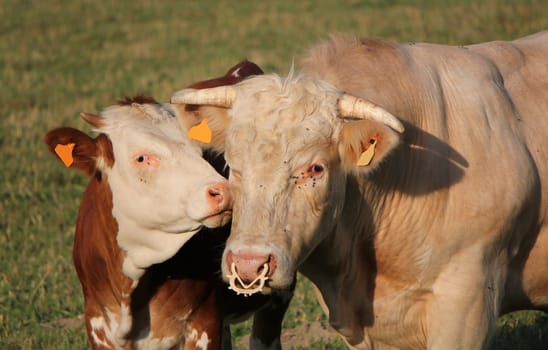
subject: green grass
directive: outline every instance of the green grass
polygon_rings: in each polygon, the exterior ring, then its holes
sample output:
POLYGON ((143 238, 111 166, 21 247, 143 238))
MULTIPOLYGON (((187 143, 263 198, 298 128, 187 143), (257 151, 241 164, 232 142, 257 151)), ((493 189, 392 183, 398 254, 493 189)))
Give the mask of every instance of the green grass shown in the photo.
MULTIPOLYGON (((439 1, 337 0, 229 1, 198 0, 194 1, 60 1, 0 0, 0 153, 3 161, 0 179, 0 349, 73 349, 88 348, 83 326, 64 327, 59 320, 72 319, 83 312, 81 291, 72 265, 71 250, 76 212, 86 181, 83 176, 68 170, 47 153, 42 140, 46 131, 62 124, 90 130, 77 116, 80 111, 94 112, 122 97, 142 92, 166 101, 173 92, 195 81, 218 75, 243 58, 253 60, 266 70, 284 74, 305 48, 333 33, 345 33, 403 41, 425 41, 453 44, 464 44, 499 39, 510 39, 548 28, 548 4, 545 0, 501 1, 439 1)), ((548 343, 548 321, 546 315, 527 313, 508 316, 498 330, 492 349, 531 349, 537 344, 548 343)), ((316 320, 325 320, 307 283, 302 283, 283 326, 290 328, 316 320)), ((327 344, 315 339, 310 348, 342 348, 341 341, 327 344)), ((248 323, 234 328, 237 335, 248 332, 248 323)))

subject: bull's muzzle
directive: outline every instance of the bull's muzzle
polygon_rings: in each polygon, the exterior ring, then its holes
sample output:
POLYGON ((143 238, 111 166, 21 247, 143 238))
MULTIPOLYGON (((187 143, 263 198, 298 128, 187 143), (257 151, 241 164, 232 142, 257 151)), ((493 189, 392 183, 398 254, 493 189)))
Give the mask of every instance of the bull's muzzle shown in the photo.
POLYGON ((230 269, 230 274, 226 276, 229 280, 229 289, 235 291, 238 295, 243 294, 245 297, 263 291, 266 282, 273 273, 276 267, 275 260, 272 255, 265 256, 249 254, 233 254, 230 250, 227 254, 227 265, 230 269))

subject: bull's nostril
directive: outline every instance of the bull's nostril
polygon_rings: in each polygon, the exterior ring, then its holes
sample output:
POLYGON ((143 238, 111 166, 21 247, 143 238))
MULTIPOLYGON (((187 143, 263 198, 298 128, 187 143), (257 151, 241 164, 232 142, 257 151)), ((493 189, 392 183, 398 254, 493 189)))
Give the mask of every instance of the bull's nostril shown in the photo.
POLYGON ((232 251, 228 251, 226 257, 227 266, 230 267, 232 265, 233 261, 233 255, 232 251))
POLYGON ((229 269, 233 264, 235 271, 244 283, 249 283, 256 279, 258 276, 265 275, 267 278, 271 273, 270 269, 276 264, 273 264, 274 259, 272 255, 264 255, 247 252, 243 252, 233 253, 232 251, 228 251, 226 257, 226 262, 229 269))
POLYGON ((272 276, 276 268, 276 261, 275 257, 271 254, 270 253, 266 262, 268 264, 269 272, 268 270, 268 275, 269 277, 272 276))
POLYGON ((269 267, 266 264, 261 266, 257 269, 257 275, 258 275, 262 274, 264 269, 269 267))

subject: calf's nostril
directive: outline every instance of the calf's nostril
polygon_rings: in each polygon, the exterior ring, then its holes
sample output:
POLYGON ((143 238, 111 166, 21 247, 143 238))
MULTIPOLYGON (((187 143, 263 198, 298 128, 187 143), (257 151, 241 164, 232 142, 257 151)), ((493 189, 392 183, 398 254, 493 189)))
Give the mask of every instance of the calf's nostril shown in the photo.
POLYGON ((221 182, 210 186, 206 190, 206 196, 209 201, 213 204, 217 206, 217 205, 223 207, 228 205, 229 201, 230 195, 227 184, 221 182))

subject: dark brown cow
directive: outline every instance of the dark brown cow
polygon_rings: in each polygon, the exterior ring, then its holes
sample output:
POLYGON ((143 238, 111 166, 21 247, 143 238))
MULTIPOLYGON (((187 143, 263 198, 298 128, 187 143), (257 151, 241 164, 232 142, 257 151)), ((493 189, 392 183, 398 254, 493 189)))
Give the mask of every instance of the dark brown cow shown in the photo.
MULTIPOLYGON (((280 325, 290 299, 282 296, 271 298, 261 296, 244 299, 229 291, 220 279, 220 262, 229 227, 223 225, 230 219, 231 203, 227 183, 202 157, 200 147, 186 136, 186 129, 191 125, 181 126, 175 117, 178 113, 189 113, 168 104, 160 104, 151 99, 140 97, 121 101, 118 105, 108 108, 99 116, 82 114, 101 133, 94 139, 76 129, 60 128, 46 134, 46 142, 53 153, 58 145, 73 145, 71 167, 79 169, 91 177, 84 194, 78 216, 73 252, 73 258, 85 298, 85 321, 89 340, 94 349, 174 349, 214 349, 230 347, 230 337, 221 338, 228 329, 228 322, 245 319, 256 310, 253 344, 279 344, 280 328, 263 327, 265 320, 280 325)), ((245 61, 229 70, 224 77, 193 84, 194 88, 232 84, 242 79, 243 75, 262 74, 260 68, 250 62, 245 61)), ((226 171, 222 157, 206 155, 219 170, 226 171)))

